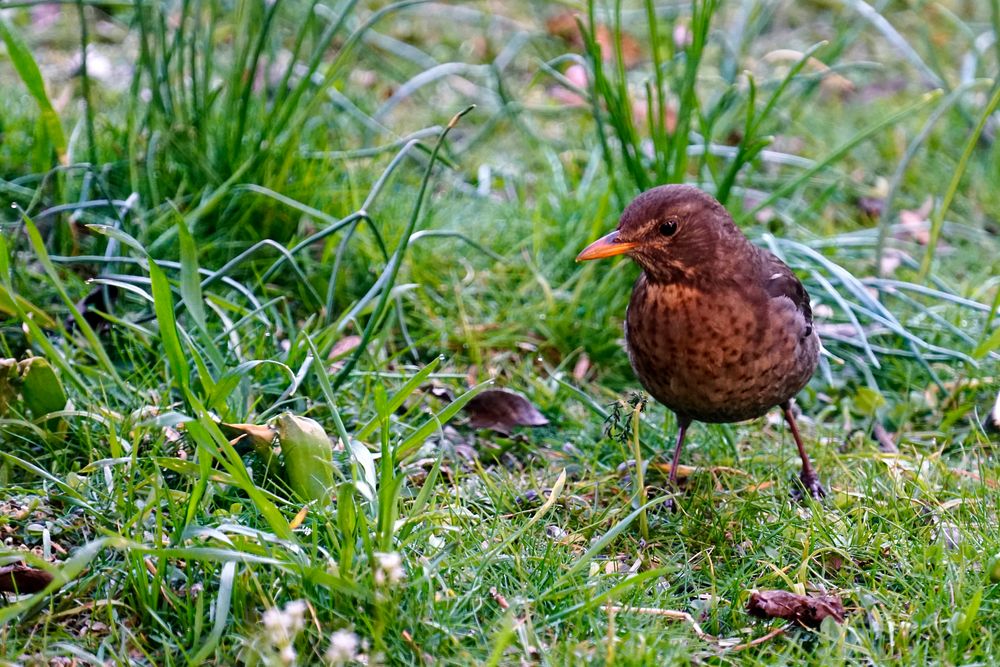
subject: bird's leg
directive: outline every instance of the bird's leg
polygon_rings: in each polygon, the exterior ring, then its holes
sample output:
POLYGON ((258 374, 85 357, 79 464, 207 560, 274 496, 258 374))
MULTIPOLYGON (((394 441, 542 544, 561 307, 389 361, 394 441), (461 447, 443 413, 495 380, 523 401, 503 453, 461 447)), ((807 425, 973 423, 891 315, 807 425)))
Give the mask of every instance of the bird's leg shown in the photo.
MULTIPOLYGON (((677 491, 677 479, 679 460, 687 428, 691 423, 691 419, 677 414, 678 430, 675 448, 673 454, 671 468, 668 482, 671 492, 677 491)), ((671 510, 676 511, 676 505, 672 499, 667 502, 667 505, 671 510)))
POLYGON ((802 470, 800 478, 805 489, 813 498, 819 499, 827 495, 824 490, 805 450, 791 407, 791 401, 786 401, 780 405, 785 419, 789 426, 794 440, 797 446, 802 463, 802 470))

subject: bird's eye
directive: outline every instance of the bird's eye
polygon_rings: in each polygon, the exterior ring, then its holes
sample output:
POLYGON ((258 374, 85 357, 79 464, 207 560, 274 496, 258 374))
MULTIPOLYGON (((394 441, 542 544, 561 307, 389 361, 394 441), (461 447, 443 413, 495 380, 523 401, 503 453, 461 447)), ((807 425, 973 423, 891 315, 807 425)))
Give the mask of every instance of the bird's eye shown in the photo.
POLYGON ((676 220, 669 220, 659 225, 659 231, 662 236, 667 237, 672 236, 677 230, 678 225, 676 220))

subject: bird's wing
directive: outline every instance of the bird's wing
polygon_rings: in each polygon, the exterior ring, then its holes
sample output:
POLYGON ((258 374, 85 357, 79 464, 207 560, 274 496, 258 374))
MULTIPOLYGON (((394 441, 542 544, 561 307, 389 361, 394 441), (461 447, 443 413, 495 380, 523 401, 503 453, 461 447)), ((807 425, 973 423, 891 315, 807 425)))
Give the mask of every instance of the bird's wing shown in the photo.
POLYGON ((806 326, 804 336, 808 336, 812 331, 813 319, 809 296, 802 284, 787 265, 768 252, 764 264, 765 277, 764 284, 766 293, 772 298, 789 298, 803 318, 806 326))

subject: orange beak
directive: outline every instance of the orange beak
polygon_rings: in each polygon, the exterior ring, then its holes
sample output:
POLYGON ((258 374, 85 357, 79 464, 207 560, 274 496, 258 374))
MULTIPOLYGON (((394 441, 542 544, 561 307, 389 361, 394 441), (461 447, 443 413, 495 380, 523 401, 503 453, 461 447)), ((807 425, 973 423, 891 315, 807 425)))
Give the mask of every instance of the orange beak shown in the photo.
POLYGON ((632 242, 622 242, 617 239, 618 232, 614 231, 597 240, 588 246, 576 257, 576 261, 583 261, 609 257, 624 254, 637 247, 640 244, 632 242))

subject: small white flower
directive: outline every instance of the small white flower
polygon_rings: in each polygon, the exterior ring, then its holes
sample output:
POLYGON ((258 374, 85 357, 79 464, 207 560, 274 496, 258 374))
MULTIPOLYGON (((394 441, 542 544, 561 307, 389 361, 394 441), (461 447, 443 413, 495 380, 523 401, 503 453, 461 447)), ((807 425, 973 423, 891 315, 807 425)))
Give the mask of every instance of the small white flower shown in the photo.
POLYGON ((376 585, 380 586, 397 584, 405 578, 405 572, 402 565, 402 559, 400 554, 396 552, 389 553, 375 553, 376 565, 375 570, 373 575, 376 585))
POLYGON ((264 628, 264 636, 272 646, 282 649, 290 648, 296 637, 305 626, 305 613, 308 608, 304 601, 296 600, 286 604, 283 610, 272 608, 265 611, 262 616, 262 624, 264 628))
POLYGON ((341 629, 333 633, 331 637, 330 644, 324 655, 326 663, 332 667, 345 665, 356 657, 360 644, 359 638, 355 633, 345 629, 341 629))
POLYGON ((281 648, 279 652, 279 659, 283 665, 293 665, 297 657, 297 654, 294 648, 289 644, 281 648))
POLYGON ((264 634, 267 640, 273 645, 279 645, 286 644, 290 638, 287 615, 281 610, 276 608, 272 608, 265 611, 262 617, 262 623, 264 627, 264 634))
POLYGON ((302 600, 295 600, 286 604, 284 610, 289 623, 289 627, 293 635, 298 634, 305 626, 305 614, 308 608, 306 603, 302 600))

